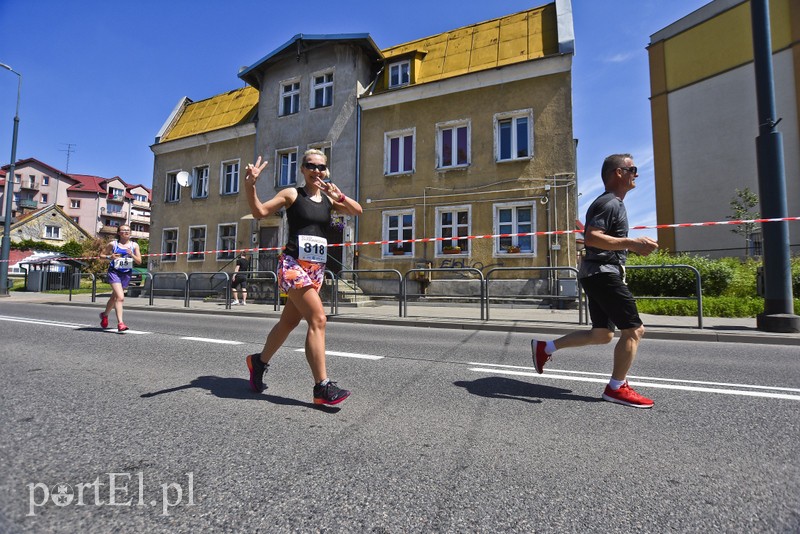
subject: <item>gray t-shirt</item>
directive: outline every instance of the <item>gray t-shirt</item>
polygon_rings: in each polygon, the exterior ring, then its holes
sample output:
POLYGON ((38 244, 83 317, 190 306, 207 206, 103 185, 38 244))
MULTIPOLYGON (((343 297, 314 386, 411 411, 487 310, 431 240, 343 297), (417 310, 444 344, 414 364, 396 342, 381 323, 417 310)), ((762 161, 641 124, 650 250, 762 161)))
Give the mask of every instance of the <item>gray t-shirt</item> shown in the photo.
MULTIPOLYGON (((629 226, 626 209, 622 200, 610 192, 605 192, 592 202, 587 211, 585 226, 601 229, 607 235, 614 237, 623 238, 628 236, 629 226)), ((585 255, 580 268, 578 278, 585 278, 596 274, 605 272, 621 274, 627 258, 627 250, 621 250, 611 251, 587 246, 585 255)))

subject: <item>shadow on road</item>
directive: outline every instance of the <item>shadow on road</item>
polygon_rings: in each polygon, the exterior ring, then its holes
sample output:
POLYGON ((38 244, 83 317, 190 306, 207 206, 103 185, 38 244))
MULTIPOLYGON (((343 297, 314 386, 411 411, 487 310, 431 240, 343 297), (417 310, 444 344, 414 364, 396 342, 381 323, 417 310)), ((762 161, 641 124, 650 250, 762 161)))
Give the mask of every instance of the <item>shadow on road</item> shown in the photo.
POLYGON ((516 400, 532 403, 541 403, 543 399, 564 400, 572 400, 586 402, 600 402, 600 397, 589 397, 572 394, 571 390, 559 388, 502 377, 487 377, 469 381, 456 381, 454 385, 465 388, 470 394, 490 398, 516 400))
POLYGON ((207 390, 213 395, 219 398, 243 400, 256 400, 265 401, 279 405, 313 408, 334 414, 342 409, 337 407, 323 406, 295 399, 266 394, 257 394, 251 391, 248 379, 211 376, 202 376, 193 380, 188 384, 142 394, 140 398, 149 398, 164 394, 195 388, 207 390))

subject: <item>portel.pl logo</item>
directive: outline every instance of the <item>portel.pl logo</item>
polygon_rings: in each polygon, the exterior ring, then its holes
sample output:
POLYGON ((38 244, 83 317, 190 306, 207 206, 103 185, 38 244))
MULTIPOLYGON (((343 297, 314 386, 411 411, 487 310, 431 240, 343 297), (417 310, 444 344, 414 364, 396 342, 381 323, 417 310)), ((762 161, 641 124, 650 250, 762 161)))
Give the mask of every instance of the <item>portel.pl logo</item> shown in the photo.
POLYGON ((37 515, 37 508, 52 504, 58 507, 75 506, 146 506, 155 507, 160 506, 162 515, 168 515, 171 508, 182 504, 190 506, 194 506, 194 481, 193 472, 187 472, 185 485, 180 482, 170 482, 159 484, 160 490, 156 498, 146 499, 144 475, 141 471, 136 473, 112 472, 97 477, 93 482, 72 484, 60 483, 51 486, 41 482, 30 483, 26 485, 28 489, 29 510, 28 517, 37 515))

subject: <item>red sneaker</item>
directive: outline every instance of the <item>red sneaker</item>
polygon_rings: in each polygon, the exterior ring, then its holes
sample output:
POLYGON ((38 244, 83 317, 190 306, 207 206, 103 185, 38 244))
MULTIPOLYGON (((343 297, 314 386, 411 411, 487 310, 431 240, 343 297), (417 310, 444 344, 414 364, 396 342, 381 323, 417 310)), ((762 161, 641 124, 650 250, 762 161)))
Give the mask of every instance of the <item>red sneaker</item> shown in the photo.
POLYGON ((531 340, 532 358, 537 373, 542 374, 545 363, 551 359, 551 355, 548 355, 545 351, 546 341, 531 340))
POLYGON ((123 332, 129 330, 129 326, 128 328, 124 323, 120 322, 119 324, 118 322, 118 332, 123 332))
POLYGON ((107 314, 101 312, 99 315, 101 328, 105 329, 107 328, 109 323, 107 314))
POLYGON ((617 390, 611 389, 610 385, 607 385, 603 394, 602 398, 607 401, 616 403, 637 408, 647 409, 653 407, 654 401, 639 394, 630 387, 627 381, 617 390))

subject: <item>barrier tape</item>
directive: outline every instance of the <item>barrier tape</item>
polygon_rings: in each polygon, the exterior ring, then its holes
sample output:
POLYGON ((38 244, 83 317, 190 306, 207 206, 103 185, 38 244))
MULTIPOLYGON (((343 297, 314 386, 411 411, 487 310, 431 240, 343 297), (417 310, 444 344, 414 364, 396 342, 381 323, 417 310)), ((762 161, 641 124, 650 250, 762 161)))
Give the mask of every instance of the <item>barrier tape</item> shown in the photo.
MULTIPOLYGON (((563 235, 583 233, 583 230, 558 230, 554 231, 542 231, 522 233, 509 233, 448 237, 435 237, 408 239, 373 241, 351 242, 329 244, 328 247, 345 247, 413 243, 425 243, 441 241, 488 239, 511 237, 540 236, 553 235, 563 235)), ((629 230, 659 229, 715 226, 792 221, 800 221, 800 217, 765 218, 722 221, 632 226, 629 230)), ((143 254, 142 257, 150 257, 196 255, 202 255, 224 253, 256 252, 271 251, 282 251, 284 247, 260 247, 236 249, 229 249, 194 252, 152 253, 143 254)), ((100 256, 91 256, 93 257, 51 258, 55 260, 81 260, 104 259, 100 256)), ((0 260, 0 262, 8 262, 11 260, 0 260)))

